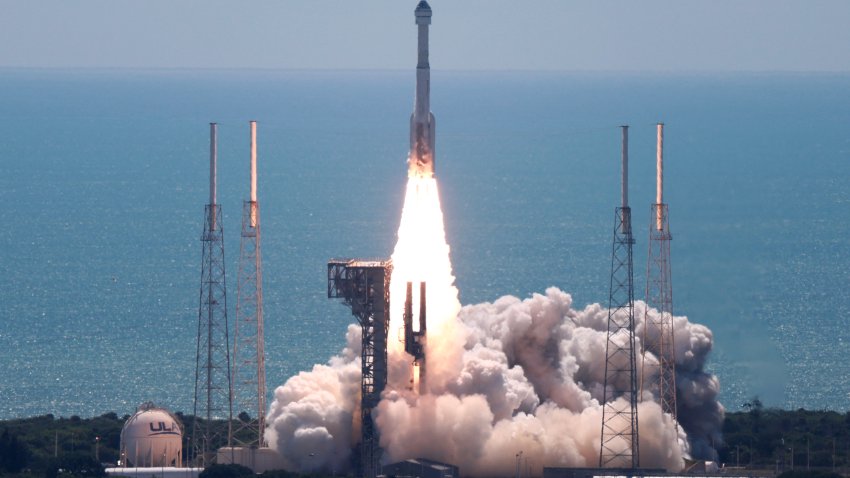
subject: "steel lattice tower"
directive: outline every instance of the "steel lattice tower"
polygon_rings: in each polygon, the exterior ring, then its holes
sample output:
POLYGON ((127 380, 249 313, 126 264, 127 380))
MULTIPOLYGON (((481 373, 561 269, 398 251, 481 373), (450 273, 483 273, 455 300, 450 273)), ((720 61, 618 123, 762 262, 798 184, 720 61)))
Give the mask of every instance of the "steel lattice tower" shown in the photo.
POLYGON ((389 287, 392 271, 392 261, 332 260, 328 262, 328 298, 342 298, 351 308, 352 312, 362 327, 361 375, 361 427, 360 476, 364 478, 375 478, 379 473, 382 451, 379 444, 380 440, 379 432, 373 418, 373 410, 378 404, 387 382, 387 337, 389 326, 389 287))
POLYGON ((647 262, 646 304, 644 327, 643 353, 650 352, 658 358, 657 364, 643 360, 641 379, 641 389, 657 394, 663 412, 671 414, 675 421, 677 417, 675 357, 672 305, 672 289, 670 263, 670 242, 672 238, 669 228, 667 204, 663 203, 663 123, 658 123, 657 128, 657 192, 656 203, 651 206, 651 216, 649 230, 649 250, 647 262), (650 316, 648 310, 650 306, 657 308, 658 316, 650 316))
POLYGON ((243 203, 240 253, 237 281, 237 294, 236 321, 234 333, 233 401, 235 409, 239 414, 235 423, 231 441, 242 446, 261 447, 266 446, 263 434, 265 427, 266 398, 262 280, 262 267, 260 241, 260 227, 259 204, 257 200, 256 135, 256 121, 250 121, 250 199, 243 203))
POLYGON ((634 242, 631 227, 631 216, 628 204, 628 126, 622 126, 622 206, 615 209, 615 227, 613 241, 606 351, 605 378, 599 467, 639 468, 639 437, 638 428, 636 352, 635 348, 633 266, 632 250, 634 242))
POLYGON ((221 208, 217 203, 216 192, 216 162, 217 150, 216 137, 217 129, 215 123, 210 123, 210 202, 205 208, 205 224, 201 240, 203 244, 199 309, 194 404, 193 413, 195 418, 193 426, 192 439, 194 458, 198 465, 206 466, 212 462, 216 447, 223 445, 230 435, 230 425, 232 417, 232 395, 226 297, 225 265, 221 208), (227 428, 214 424, 212 420, 227 420, 227 428))

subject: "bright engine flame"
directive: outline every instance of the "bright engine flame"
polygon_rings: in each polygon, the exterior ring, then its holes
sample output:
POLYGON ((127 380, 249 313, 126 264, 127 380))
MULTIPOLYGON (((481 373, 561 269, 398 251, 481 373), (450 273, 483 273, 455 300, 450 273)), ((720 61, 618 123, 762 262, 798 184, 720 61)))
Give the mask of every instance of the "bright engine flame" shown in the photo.
MULTIPOLYGON (((393 340, 394 336, 403 338, 403 316, 407 282, 413 282, 417 291, 419 282, 427 282, 427 324, 428 344, 426 350, 426 357, 439 352, 453 334, 455 321, 460 307, 449 255, 450 248, 447 244, 436 179, 432 177, 409 177, 407 190, 398 233, 398 241, 392 256, 393 270, 390 291, 391 314, 388 347, 390 356, 402 360, 403 344, 400 340, 393 340)), ((439 369, 433 370, 429 360, 428 387, 432 389, 437 385, 430 382, 434 375, 439 376, 439 369)), ((413 311, 419 311, 418 294, 414 296, 413 311)), ((414 329, 418 329, 418 322, 414 320, 414 329)))

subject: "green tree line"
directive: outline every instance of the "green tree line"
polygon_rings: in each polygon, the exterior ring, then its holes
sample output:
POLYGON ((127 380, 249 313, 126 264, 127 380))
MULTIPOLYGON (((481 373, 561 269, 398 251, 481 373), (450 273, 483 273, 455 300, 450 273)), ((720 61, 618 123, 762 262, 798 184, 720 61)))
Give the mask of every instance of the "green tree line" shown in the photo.
POLYGON ((723 427, 723 442, 718 448, 720 461, 728 466, 771 468, 781 470, 802 470, 815 468, 843 470, 850 468, 850 412, 842 413, 831 411, 812 411, 800 409, 794 411, 766 408, 757 398, 744 404, 741 411, 727 413, 723 427))
MULTIPOLYGON (((758 399, 754 399, 735 412, 727 412, 723 427, 723 442, 715 444, 718 450, 720 462, 728 467, 733 466, 775 469, 781 471, 817 469, 830 471, 834 469, 846 475, 850 468, 850 412, 842 413, 833 411, 783 410, 764 407, 758 399)), ((111 412, 93 418, 41 416, 19 419, 0 421, 0 476, 34 477, 57 476, 63 471, 62 476, 102 476, 103 464, 114 464, 118 462, 121 430, 129 415, 120 417, 111 412)), ((177 416, 184 426, 184 456, 190 448, 189 440, 194 417, 177 412, 177 416)), ((297 475, 280 472, 276 476, 290 478, 297 475)), ((226 426, 226 422, 217 422, 217 426, 226 426)), ((221 472, 234 473, 232 468, 221 472)))

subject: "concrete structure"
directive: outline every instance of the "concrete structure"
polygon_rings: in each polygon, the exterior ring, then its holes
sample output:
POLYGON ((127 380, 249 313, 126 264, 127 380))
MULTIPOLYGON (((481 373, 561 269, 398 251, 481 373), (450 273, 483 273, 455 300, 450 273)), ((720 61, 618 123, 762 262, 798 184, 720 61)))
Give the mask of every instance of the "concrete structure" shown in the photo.
POLYGON ((156 467, 181 466, 183 453, 182 447, 183 428, 181 423, 172 413, 149 402, 140 406, 135 414, 129 418, 122 429, 120 439, 120 465, 134 467, 156 467))
POLYGON ((255 473, 262 473, 266 471, 283 469, 283 461, 276 450, 266 447, 222 447, 217 451, 216 460, 216 464, 236 464, 249 468, 255 473))
POLYGON ((203 468, 187 468, 165 467, 142 468, 130 467, 119 467, 115 468, 106 468, 105 471, 107 475, 111 476, 133 478, 149 478, 153 477, 160 478, 197 478, 203 470, 203 468))
POLYGON ((422 458, 416 458, 403 461, 383 466, 383 476, 390 478, 400 478, 404 477, 415 478, 459 478, 459 467, 452 465, 422 458))

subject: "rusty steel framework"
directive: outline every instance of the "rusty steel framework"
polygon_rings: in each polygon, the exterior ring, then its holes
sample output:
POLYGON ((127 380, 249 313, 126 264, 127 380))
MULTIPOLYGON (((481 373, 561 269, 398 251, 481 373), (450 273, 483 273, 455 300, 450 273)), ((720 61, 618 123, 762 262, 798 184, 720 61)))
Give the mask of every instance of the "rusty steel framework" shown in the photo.
POLYGON ((237 294, 236 321, 234 331, 233 404, 239 414, 230 441, 241 446, 256 447, 267 447, 263 434, 265 427, 266 398, 262 277, 261 240, 259 206, 256 193, 256 122, 250 121, 251 138, 250 199, 243 202, 240 256, 237 280, 237 294))
POLYGON ((627 197, 628 173, 628 126, 622 126, 623 157, 622 162, 622 206, 615 209, 615 227, 613 239, 609 297, 609 310, 607 332, 605 374, 599 467, 639 468, 639 437, 638 428, 636 352, 635 348, 633 262, 632 252, 634 242, 631 225, 631 215, 627 197))
POLYGON ((670 414, 677 424, 675 353, 674 331, 672 309, 672 287, 670 263, 670 242, 672 238, 669 227, 668 206, 663 201, 663 123, 658 123, 657 168, 657 196, 656 203, 651 205, 651 216, 649 230, 649 249, 647 261, 646 298, 647 307, 645 313, 643 347, 644 357, 641 378, 641 391, 651 392, 657 396, 663 412, 670 414), (646 361, 646 351, 657 356, 657 362, 646 361), (650 315, 648 311, 649 307, 657 308, 658 315, 650 315))
POLYGON ((265 424, 266 396, 264 341, 264 324, 262 290, 262 267, 260 245, 259 204, 254 201, 244 201, 237 296, 236 323, 234 333, 234 364, 233 371, 234 405, 239 414, 235 423, 232 442, 242 446, 266 447, 263 435, 265 424), (258 218, 252 226, 252 218, 258 218))
POLYGON ((653 219, 650 226, 650 238, 647 268, 646 298, 647 306, 645 313, 643 349, 644 357, 641 378, 641 391, 651 392, 657 396, 663 411, 677 420, 675 357, 673 319, 672 312, 672 291, 670 265, 670 241, 672 237, 668 229, 667 204, 652 204, 653 219), (646 360, 646 352, 650 352, 657 357, 657 363, 646 360), (657 229, 655 217, 662 217, 662 229, 657 229), (648 311, 649 307, 656 307, 658 315, 650 315, 648 311))
POLYGON ((387 383, 387 337, 389 325, 389 287, 392 271, 392 261, 332 260, 328 262, 328 298, 342 298, 362 327, 361 375, 361 432, 360 455, 360 476, 364 478, 374 478, 379 475, 381 454, 379 430, 374 422, 373 411, 380 401, 381 395, 387 383))

